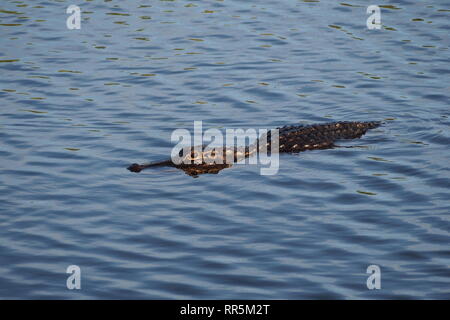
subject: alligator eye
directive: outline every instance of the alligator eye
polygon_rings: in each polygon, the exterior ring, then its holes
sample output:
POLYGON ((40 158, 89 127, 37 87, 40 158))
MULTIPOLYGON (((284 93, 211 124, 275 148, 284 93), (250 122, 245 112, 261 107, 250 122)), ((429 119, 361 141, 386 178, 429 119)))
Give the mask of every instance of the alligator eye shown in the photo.
POLYGON ((215 151, 211 151, 211 153, 210 154, 212 158, 216 158, 216 152, 215 151))
POLYGON ((199 158, 199 153, 197 151, 193 151, 185 157, 187 158, 185 159, 190 160, 197 160, 195 159, 199 158))

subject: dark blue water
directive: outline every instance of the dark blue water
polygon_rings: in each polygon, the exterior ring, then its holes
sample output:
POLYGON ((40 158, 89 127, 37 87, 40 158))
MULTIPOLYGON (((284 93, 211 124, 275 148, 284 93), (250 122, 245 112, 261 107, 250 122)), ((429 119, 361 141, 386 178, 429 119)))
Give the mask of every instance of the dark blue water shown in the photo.
POLYGON ((367 1, 189 1, 2 1, 0 5, 0 298, 163 298, 240 298, 299 299, 450 298, 450 197, 449 148, 450 57, 449 50, 450 6, 448 1, 380 1, 382 29, 367 30, 367 1), (385 125, 366 134, 362 139, 340 144, 355 147, 313 151, 281 156, 278 175, 262 176, 257 165, 238 165, 215 174, 193 178, 175 169, 154 169, 135 174, 125 170, 130 163, 165 159, 171 152, 170 134, 177 128, 192 129, 194 120, 202 120, 205 128, 270 128, 286 124, 355 120, 384 120, 385 125), (66 289, 67 266, 78 265, 82 271, 82 290, 66 289), (71 3, 81 6, 81 30, 68 30, 66 9, 71 3), (381 268, 381 290, 368 290, 366 267, 374 264, 381 268))

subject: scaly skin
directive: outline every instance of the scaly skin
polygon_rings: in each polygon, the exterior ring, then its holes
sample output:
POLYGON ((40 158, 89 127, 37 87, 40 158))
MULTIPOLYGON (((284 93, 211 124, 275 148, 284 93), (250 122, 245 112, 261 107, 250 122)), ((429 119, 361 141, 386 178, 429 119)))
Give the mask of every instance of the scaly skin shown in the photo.
MULTIPOLYGON (((320 124, 305 126, 286 126, 279 128, 279 153, 297 153, 308 150, 325 149, 333 148, 335 141, 343 139, 354 139, 359 138, 363 135, 370 129, 380 126, 382 122, 375 121, 371 122, 339 122, 320 124)), ((197 148, 202 152, 197 152, 195 147, 184 148, 180 153, 183 160, 188 160, 180 164, 174 164, 170 159, 165 161, 143 164, 132 164, 127 169, 133 172, 139 172, 144 169, 152 167, 163 166, 175 167, 181 169, 187 174, 193 176, 198 176, 199 174, 210 173, 216 174, 220 171, 231 166, 225 159, 226 155, 232 153, 235 160, 248 158, 256 153, 258 148, 262 148, 260 141, 269 141, 266 144, 267 149, 270 150, 270 132, 268 133, 269 139, 262 136, 251 145, 247 147, 227 148, 223 148, 222 152, 212 153, 204 148, 207 146, 197 148)))

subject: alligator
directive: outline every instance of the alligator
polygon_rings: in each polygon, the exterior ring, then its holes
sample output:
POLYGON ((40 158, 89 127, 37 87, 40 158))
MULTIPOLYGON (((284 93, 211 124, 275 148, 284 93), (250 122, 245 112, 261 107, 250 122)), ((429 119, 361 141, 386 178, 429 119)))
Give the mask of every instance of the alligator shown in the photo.
MULTIPOLYGON (((346 121, 344 122, 335 122, 311 125, 294 125, 281 127, 277 128, 279 133, 279 140, 278 149, 279 153, 289 153, 294 154, 308 150, 327 149, 336 147, 335 142, 342 139, 354 139, 359 138, 365 134, 369 129, 377 128, 381 125, 381 121, 351 122, 346 121)), ((246 147, 223 148, 221 153, 207 150, 205 146, 184 148, 179 152, 182 162, 178 164, 174 163, 171 159, 163 161, 141 164, 133 163, 127 169, 133 172, 139 172, 144 169, 154 167, 174 167, 182 170, 187 174, 194 177, 204 173, 216 174, 223 169, 231 167, 231 163, 225 160, 225 155, 232 153, 232 157, 235 162, 239 159, 248 158, 253 155, 264 146, 261 142, 266 142, 265 146, 268 151, 271 146, 270 130, 265 137, 261 136, 252 144, 246 147), (219 156, 221 161, 217 161, 219 156)))

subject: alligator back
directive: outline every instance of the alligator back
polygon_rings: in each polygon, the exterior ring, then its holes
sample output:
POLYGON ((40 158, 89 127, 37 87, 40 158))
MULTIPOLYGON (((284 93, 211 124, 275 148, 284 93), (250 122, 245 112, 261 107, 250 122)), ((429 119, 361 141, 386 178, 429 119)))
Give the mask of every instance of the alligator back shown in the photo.
POLYGON ((336 140, 345 139, 352 139, 359 138, 367 132, 367 130, 380 126, 382 122, 332 122, 334 123, 329 123, 305 126, 286 126, 279 128, 279 148, 280 152, 296 153, 308 150, 331 148, 336 140))

